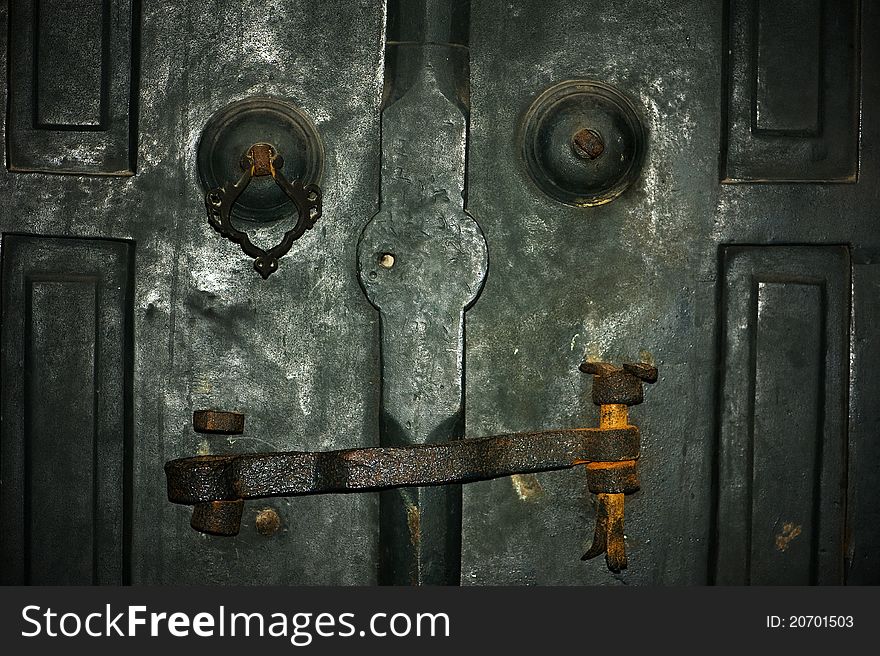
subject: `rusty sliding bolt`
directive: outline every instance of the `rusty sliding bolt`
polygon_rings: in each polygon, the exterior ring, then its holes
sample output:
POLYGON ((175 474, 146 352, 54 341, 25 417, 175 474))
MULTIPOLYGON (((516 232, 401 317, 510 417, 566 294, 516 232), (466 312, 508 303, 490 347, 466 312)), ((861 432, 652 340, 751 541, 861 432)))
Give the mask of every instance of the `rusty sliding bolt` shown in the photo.
MULTIPOLYGON (((637 459, 618 462, 586 462, 588 485, 591 492, 597 495, 598 506, 593 542, 581 560, 587 560, 605 553, 607 566, 611 571, 618 572, 627 567, 624 534, 624 511, 625 495, 639 490, 637 459)), ((581 372, 593 375, 592 401, 600 407, 599 431, 617 431, 632 428, 628 421, 628 407, 643 402, 643 383, 656 383, 658 373, 655 367, 643 363, 625 364, 620 368, 601 362, 585 362, 580 365, 581 372)))
MULTIPOLYGON (((658 370, 644 364, 625 364, 622 369, 605 363, 583 363, 580 370, 593 375, 592 400, 601 408, 598 428, 573 428, 452 440, 448 442, 314 452, 296 451, 195 456, 168 461, 165 466, 169 501, 193 506, 191 526, 200 532, 231 537, 239 533, 244 499, 349 492, 360 492, 465 483, 511 475, 586 467, 589 490, 598 496, 598 508, 594 540, 584 559, 606 553, 606 564, 614 572, 627 565, 623 533, 624 495, 639 490, 637 463, 640 453, 640 430, 628 423, 628 406, 643 402, 643 382, 655 383, 658 370)), ((201 432, 236 433, 243 429, 244 415, 214 411, 194 412, 194 428, 201 432)), ((267 514, 262 531, 266 536, 277 530, 281 523, 267 514)))

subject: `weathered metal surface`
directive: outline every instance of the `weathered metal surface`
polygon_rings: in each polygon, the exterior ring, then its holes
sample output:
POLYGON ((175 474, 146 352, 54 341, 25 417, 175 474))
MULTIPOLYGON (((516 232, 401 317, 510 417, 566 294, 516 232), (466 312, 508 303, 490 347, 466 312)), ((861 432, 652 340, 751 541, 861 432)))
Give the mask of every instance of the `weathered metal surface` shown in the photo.
POLYGON ((193 412, 192 424, 195 431, 199 433, 238 434, 244 433, 245 415, 234 412, 214 410, 197 410, 193 412))
POLYGON ((207 191, 204 200, 210 225, 223 236, 240 245, 243 252, 254 258, 254 269, 265 279, 278 269, 278 259, 288 252, 295 241, 312 228, 322 213, 322 192, 316 184, 303 185, 301 180, 288 181, 282 173, 283 159, 271 144, 257 143, 249 148, 241 162, 244 172, 238 180, 207 191), (246 232, 236 228, 231 220, 235 205, 254 177, 270 176, 293 204, 298 217, 293 225, 286 231, 278 244, 268 249, 264 249, 254 244, 246 232))
POLYGON ((775 1, 729 0, 726 4, 725 36, 728 47, 723 49, 725 106, 722 139, 722 181, 728 183, 751 182, 857 182, 859 171, 859 54, 860 0, 779 0, 775 1))
POLYGON ((880 433, 880 386, 877 382, 877 364, 880 360, 880 286, 880 261, 873 258, 854 262, 852 269, 852 283, 855 312, 852 318, 852 346, 851 375, 852 385, 848 417, 849 439, 847 490, 846 540, 844 557, 845 579, 848 584, 877 584, 880 580, 880 560, 877 556, 875 545, 880 544, 880 504, 876 503, 875 485, 880 467, 880 440, 875 439, 880 433))
POLYGON ((11 171, 128 176, 135 174, 138 140, 138 96, 141 25, 141 2, 136 0, 15 0, 4 4, 9 14, 8 49, 9 110, 6 125, 6 163, 11 171))
POLYGON ((848 247, 827 245, 823 246, 736 246, 722 249, 722 308, 719 347, 723 371, 719 385, 718 498, 715 579, 718 584, 767 584, 771 582, 795 584, 838 584, 843 580, 845 532, 845 494, 847 439, 845 382, 849 374, 850 320, 851 261, 848 247))
MULTIPOLYGON (((358 248, 358 272, 364 291, 381 316, 382 377, 380 443, 386 447, 443 442, 464 435, 464 314, 481 290, 488 266, 486 242, 475 220, 464 210, 469 101, 469 0, 392 0, 389 4, 386 36, 384 101, 382 115, 382 206, 364 229, 358 248)), ((461 495, 459 487, 383 491, 380 497, 380 583, 458 584, 460 579, 461 495), (417 517, 419 530, 411 530, 417 517)))
MULTIPOLYGON (((130 559, 118 561, 132 583, 182 583, 369 584, 375 582, 377 501, 370 495, 341 495, 332 501, 306 497, 289 507, 283 498, 277 506, 293 525, 311 523, 311 530, 294 536, 281 531, 270 541, 253 530, 257 508, 245 507, 240 535, 232 540, 200 536, 188 526, 188 509, 168 503, 161 467, 168 458, 200 452, 350 448, 377 444, 378 327, 353 270, 358 235, 377 205, 382 4, 371 1, 233 3, 223 0, 194 3, 144 2, 140 42, 132 45, 141 65, 140 86, 132 92, 140 109, 137 175, 126 177, 26 174, 0 169, 0 231, 128 240, 137 243, 132 305, 133 346, 124 355, 132 365, 130 509, 118 512, 118 520, 131 523, 130 559), (323 210, 333 220, 317 224, 311 238, 296 241, 278 271, 265 282, 253 272, 239 250, 219 238, 206 221, 195 153, 205 125, 218 109, 250 96, 282 98, 312 117, 325 143, 323 210), (271 436, 271 446, 249 437, 206 438, 191 431, 193 408, 233 408, 248 415, 249 433, 271 436), (302 39, 304 29, 319 37, 302 39)), ((0 60, 7 51, 7 3, 0 3, 0 60)), ((118 404, 126 397, 102 385, 102 399, 118 404)), ((23 406, 3 404, 4 417, 21 417, 23 406)), ((87 134, 75 140, 80 151, 93 154, 87 134)), ((0 106, 7 107, 7 86, 0 84, 0 106)), ((65 345, 47 343, 44 358, 65 345)), ((114 455, 100 450, 98 460, 110 464, 114 455)), ((1 536, 8 535, 5 516, 1 536)))
MULTIPOLYGON (((854 261, 876 262, 879 245, 876 221, 880 207, 875 185, 861 183, 879 176, 877 155, 867 152, 880 138, 880 81, 863 75, 859 184, 719 184, 719 156, 729 90, 722 86, 722 52, 739 45, 724 16, 725 3, 647 2, 588 5, 552 0, 538 4, 475 3, 472 19, 472 110, 468 205, 479 219, 491 250, 492 268, 479 302, 467 316, 467 435, 587 422, 596 413, 587 400, 579 407, 569 403, 572 382, 554 374, 587 358, 619 362, 641 353, 661 369, 661 383, 649 391, 649 403, 630 412, 643 434, 640 474, 643 492, 627 498, 627 569, 614 576, 599 568, 576 568, 562 554, 583 553, 587 545, 566 528, 594 521, 594 511, 570 476, 535 476, 544 493, 536 500, 524 501, 510 481, 496 480, 465 487, 462 582, 474 584, 706 584, 715 568, 709 557, 717 495, 717 353, 719 244, 851 244, 854 261), (537 93, 558 81, 586 76, 611 83, 632 98, 649 136, 641 178, 612 203, 588 209, 570 208, 534 192, 517 151, 514 130, 537 93), (493 532, 505 537, 487 544, 484 536, 493 532), (541 514, 536 531, 535 506, 541 514)), ((862 45, 851 51, 865 66, 880 56, 875 36, 880 8, 861 2, 862 45)), ((862 476, 858 484, 859 513, 852 518, 850 548, 861 549, 858 535, 874 536, 867 500, 877 489, 862 476)), ((864 401, 879 379, 864 368, 852 384, 863 390, 860 421, 872 421, 864 401)), ((812 160, 808 148, 797 161, 802 169, 819 168, 825 160, 812 160)), ((816 401, 800 397, 796 403, 806 412, 816 401)), ((861 572, 871 571, 869 558, 861 551, 861 572)), ((749 529, 738 522, 728 529, 742 534, 749 529)))
MULTIPOLYGON (((774 19, 783 26, 758 34, 773 49, 854 64, 854 77, 823 69, 823 102, 854 101, 859 113, 825 111, 824 118, 843 117, 841 137, 859 174, 855 184, 720 184, 731 102, 748 113, 747 87, 725 74, 724 52, 748 63, 749 50, 720 0, 474 2, 467 36, 442 39, 469 45, 471 75, 466 197, 491 249, 491 269, 478 303, 467 312, 465 437, 594 424, 589 382, 570 375, 583 358, 619 362, 636 356, 661 367, 661 381, 630 414, 642 431, 641 492, 626 498, 626 571, 581 564, 595 513, 583 475, 540 473, 472 483, 462 488, 461 579, 462 584, 695 585, 715 581, 717 566, 711 556, 718 496, 718 406, 719 396, 720 245, 848 244, 853 269, 852 296, 843 291, 854 325, 842 395, 850 411, 838 422, 847 436, 845 540, 839 582, 880 583, 877 505, 877 317, 880 198, 872 181, 880 178, 880 78, 867 73, 880 58, 880 4, 858 2, 859 37, 841 60, 838 23, 829 22, 815 53, 791 42, 785 30, 802 22, 797 11, 774 19), (647 135, 642 174, 615 202, 591 208, 567 207, 534 188, 523 162, 517 135, 533 98, 559 81, 588 78, 606 82, 630 97, 647 135)), ((169 459, 191 454, 360 448, 379 445, 380 321, 356 279, 356 239, 379 205, 384 3, 367 0, 170 3, 146 2, 130 48, 141 74, 127 107, 140 116, 129 153, 137 153, 137 175, 127 177, 25 173, 0 168, 0 249, 11 232, 137 243, 133 292, 131 504, 119 516, 131 525, 130 559, 122 565, 132 583, 372 584, 378 577, 378 494, 338 494, 272 499, 285 525, 269 540, 254 529, 264 502, 245 502, 240 535, 231 539, 199 535, 188 527, 189 508, 169 503, 160 468, 169 459), (281 98, 312 118, 324 145, 324 217, 310 237, 295 242, 279 270, 265 282, 249 270, 241 253, 221 241, 203 219, 196 149, 209 118, 232 102, 257 96, 281 98), (251 436, 207 437, 191 432, 192 409, 214 407, 246 412, 251 436)), ((771 175, 823 178, 838 151, 823 152, 818 138, 779 137, 793 148, 764 159, 752 148, 747 153, 771 175)), ((762 90, 780 125, 795 125, 807 104, 785 109, 803 85, 805 68, 794 55, 796 86, 779 75, 762 90)), ((45 163, 69 156, 101 161, 92 133, 69 131, 38 152, 45 163)), ((0 3, 0 60, 12 79, 24 70, 9 39, 31 38, 29 21, 9 29, 8 12, 29 2, 0 3)), ((21 99, 16 81, 0 87, 0 106, 9 107, 21 99)), ((811 416, 816 402, 798 394, 791 403, 798 416, 811 416)), ((778 558, 794 557, 809 535, 805 526, 778 558)), ((65 346, 44 341, 35 355, 46 361, 65 346)), ((4 402, 4 421, 24 416, 24 406, 4 402)), ((76 28, 83 54, 97 51, 89 33, 76 28)), ((430 523, 409 512, 407 530, 417 534, 430 523)), ((15 125, 0 121, 0 143, 10 143, 15 125)), ((75 66, 58 78, 87 86, 75 66)), ((756 141, 746 120, 732 138, 756 141)), ((282 150, 288 177, 295 158, 273 140, 257 134, 282 150)), ((280 235, 261 228, 257 243, 276 243, 280 235)), ((751 529, 736 520, 725 525, 734 537, 751 529)), ((741 7, 775 8, 778 3, 738 2, 741 7)), ((3 559, 3 576, 17 568, 15 559, 3 559)), ((796 484, 801 473, 785 472, 781 482, 796 484)), ((125 399, 104 386, 102 399, 125 399)), ((804 314, 783 303, 791 320, 804 314)), ((5 514, 0 539, 10 535, 5 514)))
POLYGON ((0 316, 0 379, 3 388, 0 397, 0 510, 0 584, 126 584, 132 537, 129 516, 132 490, 131 358, 135 244, 123 240, 76 239, 6 234, 3 241, 0 316))
POLYGON ((574 429, 496 436, 406 447, 383 447, 321 452, 285 452, 191 457, 171 461, 165 465, 169 501, 188 504, 210 501, 375 490, 394 487, 435 485, 482 480, 515 474, 564 469, 594 461, 631 461, 639 458, 639 431, 634 427, 628 426, 617 430, 574 429))

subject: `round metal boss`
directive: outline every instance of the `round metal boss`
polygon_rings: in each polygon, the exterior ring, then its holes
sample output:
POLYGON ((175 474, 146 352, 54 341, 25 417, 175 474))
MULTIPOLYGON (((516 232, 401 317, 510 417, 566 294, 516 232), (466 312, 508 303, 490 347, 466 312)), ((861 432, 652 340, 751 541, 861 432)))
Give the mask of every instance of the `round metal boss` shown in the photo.
POLYGON ((522 136, 522 153, 529 175, 543 192, 561 202, 576 206, 593 206, 607 203, 621 194, 638 178, 645 151, 645 133, 634 106, 621 92, 604 83, 587 80, 572 80, 557 84, 540 94, 527 111, 522 136))
MULTIPOLYGON (((265 97, 254 97, 235 102, 218 111, 208 122, 202 134, 198 148, 197 163, 201 182, 206 191, 238 179, 242 173, 242 160, 248 150, 256 143, 270 143, 283 159, 283 170, 288 180, 301 180, 304 186, 319 183, 323 170, 324 157, 323 146, 314 124, 298 109, 277 99, 265 97)), ((271 222, 291 214, 291 201, 269 176, 255 178, 239 199, 232 212, 235 218, 258 222, 271 222)))

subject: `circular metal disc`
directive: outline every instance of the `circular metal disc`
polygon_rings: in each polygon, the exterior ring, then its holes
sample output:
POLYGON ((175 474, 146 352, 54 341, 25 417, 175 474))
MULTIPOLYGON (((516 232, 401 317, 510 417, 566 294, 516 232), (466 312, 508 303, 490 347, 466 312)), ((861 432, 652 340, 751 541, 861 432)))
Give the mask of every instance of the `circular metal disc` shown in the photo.
POLYGON ((541 190, 553 198, 569 205, 590 206, 606 203, 617 197, 638 178, 645 149, 645 134, 633 104, 617 90, 601 82, 585 80, 574 80, 560 83, 544 91, 533 103, 526 114, 522 145, 522 152, 528 173, 541 190), (584 135, 597 142, 583 146, 584 135))
MULTIPOLYGON (((199 141, 197 162, 200 178, 205 190, 237 181, 242 175, 241 160, 250 147, 258 143, 270 143, 283 159, 283 173, 290 180, 300 179, 304 185, 319 184, 323 170, 324 155, 321 140, 312 122, 298 109, 277 99, 266 97, 253 97, 233 103, 220 110, 208 122, 199 141)), ((270 222, 284 217, 291 212, 291 202, 270 176, 254 177, 236 204, 233 213, 236 218, 259 222, 270 222)))

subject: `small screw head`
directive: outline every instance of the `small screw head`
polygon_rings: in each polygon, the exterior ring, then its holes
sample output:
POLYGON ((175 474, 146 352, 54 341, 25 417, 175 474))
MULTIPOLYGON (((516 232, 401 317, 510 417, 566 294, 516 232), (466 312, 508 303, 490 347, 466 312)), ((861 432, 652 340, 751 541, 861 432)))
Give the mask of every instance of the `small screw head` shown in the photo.
POLYGON ((579 157, 590 160, 593 160, 601 156, 605 149, 605 145, 600 134, 592 129, 584 128, 575 133, 572 139, 572 148, 579 157))

